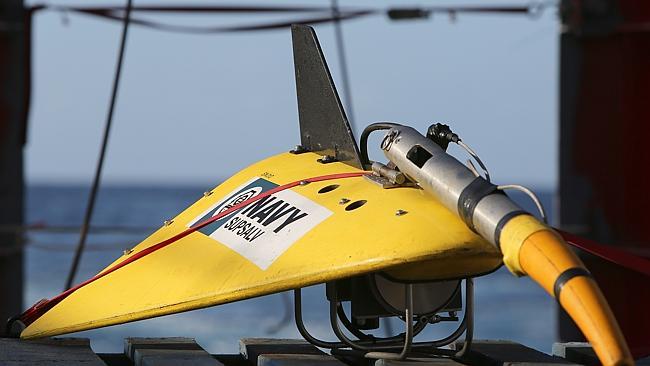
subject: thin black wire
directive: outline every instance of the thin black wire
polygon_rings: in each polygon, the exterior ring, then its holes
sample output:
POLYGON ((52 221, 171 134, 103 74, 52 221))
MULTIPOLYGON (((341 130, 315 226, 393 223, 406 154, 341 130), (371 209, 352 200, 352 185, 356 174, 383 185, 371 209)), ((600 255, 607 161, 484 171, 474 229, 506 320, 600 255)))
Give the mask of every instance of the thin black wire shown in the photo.
POLYGON ((70 269, 66 283, 65 289, 71 289, 85 245, 89 227, 93 212, 100 183, 110 131, 112 123, 114 110, 121 73, 126 42, 132 5, 132 0, 127 0, 124 19, 120 47, 114 77, 111 96, 103 137, 100 153, 97 163, 93 182, 87 205, 81 230, 80 237, 70 269))
MULTIPOLYGON (((210 26, 206 27, 186 26, 181 26, 153 21, 140 18, 130 18, 130 24, 144 26, 159 30, 183 33, 204 34, 245 31, 254 31, 287 28, 293 23, 308 24, 314 24, 328 22, 334 22, 366 16, 386 15, 393 20, 402 20, 427 18, 432 14, 438 13, 452 15, 467 13, 490 14, 515 14, 528 16, 532 18, 538 18, 546 8, 557 7, 557 0, 536 1, 526 5, 502 6, 457 6, 453 7, 439 6, 407 8, 403 7, 397 7, 385 9, 375 8, 339 8, 337 2, 333 1, 334 6, 339 16, 331 16, 331 5, 329 15, 313 18, 306 18, 270 23, 265 23, 231 26, 210 26)), ((316 14, 327 11, 327 7, 295 6, 241 6, 134 6, 133 11, 164 13, 287 13, 298 12, 316 14)), ((63 12, 75 12, 102 17, 122 22, 124 20, 120 12, 126 9, 118 6, 104 7, 78 7, 64 6, 38 5, 29 8, 30 14, 42 10, 51 10, 63 12)))
POLYGON ((352 129, 354 130, 354 112, 353 108, 351 90, 348 71, 343 32, 341 22, 338 0, 331 0, 331 6, 333 18, 336 42, 341 74, 345 96, 345 102, 347 109, 347 114, 348 121, 352 129))
MULTIPOLYGON (((242 32, 263 31, 288 28, 294 24, 309 24, 311 25, 331 22, 335 20, 329 13, 328 15, 312 16, 313 17, 295 19, 238 25, 226 26, 207 26, 177 25, 158 22, 140 18, 131 17, 130 24, 142 26, 162 31, 191 34, 218 34, 236 32, 242 32)), ((342 20, 353 19, 373 14, 372 11, 361 10, 359 11, 349 11, 344 13, 340 13, 337 19, 342 20)), ((124 17, 113 12, 98 13, 92 12, 78 11, 85 14, 109 19, 122 22, 124 17)))

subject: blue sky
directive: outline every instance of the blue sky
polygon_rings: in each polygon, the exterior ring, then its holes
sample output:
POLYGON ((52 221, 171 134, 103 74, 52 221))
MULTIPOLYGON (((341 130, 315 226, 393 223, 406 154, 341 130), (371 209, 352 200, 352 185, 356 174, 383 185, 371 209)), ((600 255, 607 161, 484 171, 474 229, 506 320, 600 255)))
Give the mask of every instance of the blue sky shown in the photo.
MULTIPOLYGON (((394 121, 414 126, 422 131, 432 122, 447 122, 486 162, 496 183, 523 183, 546 188, 554 188, 557 178, 558 21, 554 9, 548 9, 539 19, 502 15, 461 15, 453 22, 440 14, 423 21, 393 22, 382 16, 346 22, 344 26, 357 137, 365 125, 377 121, 394 121)), ((129 35, 122 80, 103 178, 109 183, 213 185, 255 161, 288 150, 299 141, 290 30, 217 35, 187 35, 167 33, 133 26, 129 35)), ((90 184, 98 152, 108 101, 121 28, 120 24, 70 13, 67 24, 59 12, 40 12, 35 19, 33 54, 33 95, 26 160, 26 176, 29 183, 52 182, 90 184)), ((315 26, 334 78, 342 92, 332 25, 315 26)), ((266 17, 202 16, 169 16, 164 19, 181 24, 222 24, 270 18, 266 17)), ((384 7, 404 3, 395 1, 341 1, 341 5, 384 7)), ((438 1, 422 1, 408 4, 431 5, 451 4, 438 1)), ((49 4, 76 4, 80 3, 50 0, 49 4)), ((119 4, 123 2, 84 2, 84 4, 119 4)), ((318 1, 313 5, 328 5, 329 1, 318 1)), ((382 158, 375 148, 374 159, 382 158)), ((473 4, 493 4, 484 0, 473 4)))

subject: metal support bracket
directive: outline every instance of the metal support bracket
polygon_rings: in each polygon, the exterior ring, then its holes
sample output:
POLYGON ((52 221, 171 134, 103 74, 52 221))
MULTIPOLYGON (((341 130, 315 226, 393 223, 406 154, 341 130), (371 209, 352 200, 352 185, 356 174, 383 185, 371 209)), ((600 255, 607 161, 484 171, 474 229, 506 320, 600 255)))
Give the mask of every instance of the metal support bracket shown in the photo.
POLYGON ((335 297, 330 299, 330 322, 334 333, 339 340, 338 342, 324 341, 315 337, 308 332, 303 321, 302 314, 301 289, 294 289, 294 309, 296 326, 301 335, 310 343, 318 347, 332 350, 332 354, 361 354, 364 358, 375 359, 382 359, 403 360, 413 355, 429 357, 441 357, 461 359, 470 351, 473 338, 474 319, 473 314, 473 282, 471 278, 467 278, 465 288, 466 305, 462 321, 456 330, 446 337, 441 339, 432 341, 414 342, 414 337, 423 330, 428 322, 418 322, 414 324, 413 285, 406 286, 405 297, 406 308, 404 316, 405 331, 398 335, 385 338, 381 338, 366 334, 353 326, 347 317, 339 300, 335 297), (456 341, 465 332, 465 339, 460 350, 456 351, 442 348, 456 341), (357 340, 350 339, 339 326, 341 322, 349 332, 357 338, 357 340))

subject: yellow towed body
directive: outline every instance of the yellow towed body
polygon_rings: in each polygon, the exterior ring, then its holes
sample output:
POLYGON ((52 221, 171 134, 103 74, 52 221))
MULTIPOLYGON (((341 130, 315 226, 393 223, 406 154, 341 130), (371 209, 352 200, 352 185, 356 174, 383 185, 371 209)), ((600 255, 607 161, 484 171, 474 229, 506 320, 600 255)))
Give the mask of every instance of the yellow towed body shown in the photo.
MULTIPOLYGON (((21 338, 43 337, 112 325, 230 302, 394 267, 398 273, 409 270, 409 265, 424 261, 429 264, 419 274, 422 278, 437 279, 468 277, 492 271, 501 265, 501 255, 493 246, 471 231, 453 214, 417 187, 385 189, 362 177, 307 184, 292 189, 290 198, 303 204, 301 209, 318 208, 319 212, 330 211, 329 215, 306 232, 276 257, 264 268, 270 258, 255 258, 256 253, 244 252, 231 242, 229 246, 198 231, 77 290, 32 323, 21 334, 21 338), (354 210, 350 205, 362 201, 366 202, 354 210), (397 210, 404 210, 406 214, 396 215, 397 210)), ((117 264, 128 257, 185 229, 196 220, 217 209, 216 205, 248 182, 259 180, 279 184, 318 175, 360 171, 343 163, 320 164, 313 153, 294 154, 284 153, 255 164, 229 179, 174 218, 172 223, 161 228, 107 268, 117 264)), ((258 245, 263 249, 265 242, 258 245)))
MULTIPOLYGON (((409 127, 387 122, 368 126, 362 135, 361 154, 358 149, 312 28, 304 26, 292 27, 302 145, 295 152, 277 155, 248 167, 214 189, 100 273, 106 274, 54 301, 40 313, 27 311, 27 327, 20 333, 21 338, 33 338, 73 332, 191 310, 380 271, 404 283, 404 314, 394 305, 392 314, 408 319, 401 354, 378 352, 401 360, 407 356, 413 336, 413 284, 417 282, 468 278, 491 272, 504 263, 516 276, 529 275, 562 305, 584 333, 604 365, 630 365, 634 363, 624 339, 604 297, 588 271, 559 235, 513 203, 499 188, 446 153, 446 144, 462 142, 446 125, 431 125, 426 137, 409 127), (349 177, 297 185, 290 189, 274 191, 280 186, 315 176, 360 172, 362 166, 371 166, 380 179, 349 177), (390 164, 372 165, 367 156, 368 133, 381 129, 388 130, 380 145, 390 164), (156 251, 150 250, 203 221, 207 225, 156 251)), ((367 339, 345 345, 370 352, 367 339)), ((340 303, 335 293, 330 301, 330 316, 335 315, 340 303)), ((471 331, 465 320, 471 311, 466 308, 463 323, 471 343, 471 331)), ((466 302, 471 305, 471 281, 467 282, 466 302)), ((325 348, 334 348, 333 343, 321 342, 325 348)), ((456 356, 468 350, 465 346, 456 356)))

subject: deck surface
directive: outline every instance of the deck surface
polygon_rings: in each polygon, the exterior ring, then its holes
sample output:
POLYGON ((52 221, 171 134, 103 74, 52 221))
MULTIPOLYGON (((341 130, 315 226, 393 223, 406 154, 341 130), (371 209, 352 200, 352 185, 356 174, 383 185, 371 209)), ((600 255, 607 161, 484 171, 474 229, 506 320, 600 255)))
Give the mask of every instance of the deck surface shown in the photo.
MULTIPOLYGON (((5 338, 0 338, 0 366, 62 365, 79 366, 181 366, 187 365, 206 366, 304 366, 310 365, 321 366, 343 366, 345 363, 302 340, 257 338, 247 338, 240 340, 240 354, 211 355, 191 338, 171 337, 173 338, 125 338, 124 352, 119 354, 97 354, 91 349, 89 340, 82 338, 55 338, 29 341, 5 338)), ((508 341, 480 340, 473 343, 471 352, 461 363, 454 360, 441 358, 433 359, 418 359, 406 361, 383 360, 371 361, 362 360, 357 363, 366 366, 401 366, 490 365, 577 365, 581 364, 594 365, 599 364, 588 344, 580 343, 558 343, 553 346, 553 355, 546 354, 520 344, 508 341)), ((636 365, 650 365, 650 359, 638 361, 636 365)))

